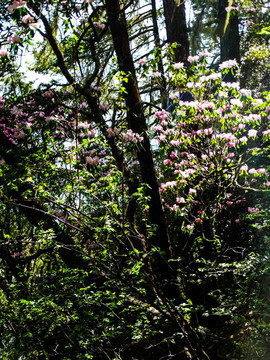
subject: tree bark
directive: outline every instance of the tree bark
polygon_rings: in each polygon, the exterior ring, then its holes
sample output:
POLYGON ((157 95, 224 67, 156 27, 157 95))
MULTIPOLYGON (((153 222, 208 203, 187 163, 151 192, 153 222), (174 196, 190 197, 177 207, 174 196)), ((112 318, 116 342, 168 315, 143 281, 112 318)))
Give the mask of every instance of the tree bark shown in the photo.
MULTIPOLYGON (((240 45, 239 24, 239 20, 237 14, 230 14, 228 25, 225 30, 225 27, 227 15, 226 7, 228 7, 228 0, 219 0, 218 5, 218 15, 220 31, 220 62, 232 59, 236 59, 239 64, 240 60, 240 45)), ((228 82, 235 81, 235 77, 230 73, 226 75, 224 80, 228 82)))
MULTIPOLYGON (((156 50, 158 50, 158 54, 160 55, 161 51, 161 45, 158 26, 157 17, 156 0, 151 0, 152 7, 151 14, 152 12, 153 29, 154 41, 156 50)), ((161 56, 159 56, 157 61, 158 71, 162 74, 161 87, 160 91, 161 101, 162 106, 164 109, 166 108, 167 100, 168 95, 166 89, 166 80, 164 72, 164 69, 161 56)))
POLYGON ((121 8, 120 4, 118 0, 106 0, 107 15, 120 71, 123 71, 128 77, 128 82, 123 84, 127 90, 124 95, 127 111, 127 118, 128 128, 144 137, 143 140, 138 146, 137 154, 140 165, 142 179, 149 187, 148 195, 150 196, 149 209, 150 220, 152 224, 157 226, 156 234, 154 238, 154 245, 161 248, 165 253, 167 258, 171 257, 171 253, 165 217, 162 206, 159 191, 159 187, 156 176, 149 138, 147 134, 147 127, 137 83, 135 70, 129 44, 129 38, 127 30, 125 15, 121 8))
POLYGON ((167 38, 168 43, 172 44, 177 42, 178 46, 175 50, 175 62, 182 62, 187 63, 187 59, 189 55, 189 43, 187 27, 186 23, 185 10, 185 0, 163 0, 164 13, 166 26, 167 38))

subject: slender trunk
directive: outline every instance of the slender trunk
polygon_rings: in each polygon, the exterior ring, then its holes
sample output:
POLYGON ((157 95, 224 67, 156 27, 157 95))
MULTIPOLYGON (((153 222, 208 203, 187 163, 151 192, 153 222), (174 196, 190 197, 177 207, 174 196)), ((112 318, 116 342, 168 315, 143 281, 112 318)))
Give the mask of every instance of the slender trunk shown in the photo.
MULTIPOLYGON (((152 15, 153 27, 154 41, 156 50, 158 50, 158 55, 160 55, 161 43, 160 42, 159 32, 157 18, 156 1, 152 0, 152 15)), ((161 99, 161 103, 163 108, 166 108, 167 101, 166 80, 164 74, 164 70, 161 56, 159 56, 157 63, 158 69, 158 70, 162 75, 162 82, 161 84, 162 88, 160 89, 161 99)))
POLYGON ((166 253, 166 258, 170 258, 170 248, 165 217, 162 206, 159 192, 159 188, 156 176, 149 138, 147 134, 147 127, 137 83, 134 65, 129 44, 129 39, 124 12, 122 10, 118 0, 107 0, 106 4, 108 19, 111 31, 116 54, 118 59, 119 69, 128 75, 128 82, 123 84, 126 88, 125 99, 127 110, 127 118, 128 128, 144 137, 143 141, 139 144, 137 153, 143 182, 149 186, 149 191, 148 195, 150 196, 149 209, 151 223, 157 226, 156 234, 153 245, 161 248, 166 253))
POLYGON ((189 42, 186 22, 185 11, 185 0, 163 0, 163 3, 165 19, 167 38, 168 43, 172 44, 177 42, 178 46, 175 50, 175 62, 182 62, 187 63, 187 59, 189 55, 189 42))

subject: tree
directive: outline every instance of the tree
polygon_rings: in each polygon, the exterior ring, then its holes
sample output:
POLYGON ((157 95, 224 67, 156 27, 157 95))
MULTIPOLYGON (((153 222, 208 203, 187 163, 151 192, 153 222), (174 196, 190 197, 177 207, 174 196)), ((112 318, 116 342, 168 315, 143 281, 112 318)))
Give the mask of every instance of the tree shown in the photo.
POLYGON ((165 0, 163 2, 165 20, 166 26, 167 40, 170 44, 177 43, 178 45, 175 51, 175 62, 186 62, 189 55, 189 42, 186 22, 185 11, 185 1, 165 0))
POLYGON ((219 6, 218 17, 220 22, 219 27, 220 25, 220 61, 222 62, 231 59, 235 59, 240 63, 240 45, 239 26, 238 15, 231 11, 229 6, 229 2, 225 0, 219 0, 219 6))

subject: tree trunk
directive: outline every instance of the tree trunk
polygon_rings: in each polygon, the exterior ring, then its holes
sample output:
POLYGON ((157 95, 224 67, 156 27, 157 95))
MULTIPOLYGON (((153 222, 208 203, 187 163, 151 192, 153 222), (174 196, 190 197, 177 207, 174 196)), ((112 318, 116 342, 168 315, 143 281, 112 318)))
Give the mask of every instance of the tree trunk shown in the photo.
POLYGON ((156 0, 151 0, 152 8, 151 12, 152 14, 153 27, 154 41, 156 50, 158 50, 158 58, 157 62, 158 70, 162 75, 162 79, 161 84, 162 88, 160 90, 162 108, 166 108, 167 101, 167 97, 168 95, 166 89, 166 80, 164 72, 164 69, 162 61, 162 57, 160 56, 161 50, 161 46, 159 32, 157 19, 156 0))
POLYGON ((137 154, 140 165, 141 174, 143 182, 149 186, 149 190, 148 194, 150 197, 149 206, 150 222, 157 226, 156 234, 154 238, 154 245, 161 248, 166 254, 166 258, 170 258, 170 248, 165 217, 162 206, 159 191, 159 187, 156 176, 149 138, 147 134, 147 127, 137 83, 134 65, 129 44, 129 39, 124 12, 122 10, 118 0, 107 0, 106 3, 108 19, 112 35, 115 50, 120 70, 128 75, 128 82, 122 85, 126 87, 125 99, 127 111, 127 118, 128 128, 144 137, 143 140, 138 146, 137 154))
POLYGON ((177 42, 178 46, 175 50, 175 62, 182 62, 186 63, 189 55, 189 42, 186 22, 185 11, 185 0, 163 0, 164 13, 166 26, 167 38, 168 43, 172 44, 177 42))
MULTIPOLYGON (((226 7, 228 7, 228 0, 219 0, 218 7, 218 15, 220 31, 220 62, 232 59, 236 59, 239 64, 240 60, 240 43, 239 26, 239 22, 237 14, 230 14, 229 21, 227 26, 225 30, 225 27, 227 15, 226 7)), ((228 82, 235 81, 235 77, 230 73, 226 75, 224 80, 228 82)))

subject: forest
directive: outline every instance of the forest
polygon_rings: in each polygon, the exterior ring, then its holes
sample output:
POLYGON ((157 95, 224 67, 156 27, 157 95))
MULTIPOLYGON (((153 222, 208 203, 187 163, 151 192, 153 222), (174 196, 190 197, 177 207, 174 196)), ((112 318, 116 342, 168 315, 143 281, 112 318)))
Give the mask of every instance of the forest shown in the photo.
POLYGON ((162 360, 166 359, 193 360, 270 360, 270 355, 270 112, 270 2, 266 0, 32 0, 0 0, 0 360, 162 360))

